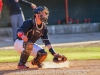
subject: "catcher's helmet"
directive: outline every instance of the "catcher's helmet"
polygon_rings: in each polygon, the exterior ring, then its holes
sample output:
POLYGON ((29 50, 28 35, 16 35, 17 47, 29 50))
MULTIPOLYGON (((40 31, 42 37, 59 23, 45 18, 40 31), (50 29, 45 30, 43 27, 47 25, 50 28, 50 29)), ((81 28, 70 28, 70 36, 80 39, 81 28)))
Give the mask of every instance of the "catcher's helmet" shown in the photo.
POLYGON ((49 15, 49 11, 48 8, 46 6, 40 6, 36 8, 33 12, 34 12, 34 16, 35 14, 40 14, 40 17, 41 17, 41 21, 43 21, 43 22, 47 22, 47 20, 49 15), (45 13, 45 16, 42 13, 45 13), (41 13, 41 12, 43 12, 41 13))

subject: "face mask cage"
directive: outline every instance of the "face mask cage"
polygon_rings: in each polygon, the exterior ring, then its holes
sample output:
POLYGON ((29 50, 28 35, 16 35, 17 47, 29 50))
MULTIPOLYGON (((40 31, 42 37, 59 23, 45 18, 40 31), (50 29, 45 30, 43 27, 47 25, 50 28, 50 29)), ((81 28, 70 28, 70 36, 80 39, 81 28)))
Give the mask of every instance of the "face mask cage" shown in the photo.
POLYGON ((44 9, 46 10, 41 11, 40 13, 40 17, 42 22, 47 22, 49 14, 48 10, 44 9))
POLYGON ((34 11, 34 14, 39 14, 40 16, 41 21, 47 23, 48 18, 49 14, 49 11, 47 7, 43 6, 41 6, 37 7, 34 11))

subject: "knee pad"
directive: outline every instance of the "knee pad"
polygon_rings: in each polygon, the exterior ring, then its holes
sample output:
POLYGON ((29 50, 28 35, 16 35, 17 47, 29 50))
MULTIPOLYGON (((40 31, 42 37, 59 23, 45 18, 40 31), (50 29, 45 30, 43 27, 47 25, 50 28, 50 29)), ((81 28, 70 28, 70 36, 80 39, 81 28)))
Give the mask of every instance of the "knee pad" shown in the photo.
POLYGON ((43 49, 42 49, 38 51, 37 54, 38 55, 42 55, 42 54, 46 55, 48 53, 43 49))
POLYGON ((37 55, 33 60, 32 64, 35 65, 42 63, 46 58, 47 56, 47 51, 46 53, 44 49, 42 49, 38 51, 37 54, 37 55))
POLYGON ((33 48, 33 42, 29 41, 28 42, 24 42, 23 45, 23 47, 28 54, 30 54, 33 48))
POLYGON ((37 52, 37 57, 36 58, 40 61, 38 62, 42 62, 46 59, 47 55, 47 51, 46 53, 44 49, 40 50, 37 52))

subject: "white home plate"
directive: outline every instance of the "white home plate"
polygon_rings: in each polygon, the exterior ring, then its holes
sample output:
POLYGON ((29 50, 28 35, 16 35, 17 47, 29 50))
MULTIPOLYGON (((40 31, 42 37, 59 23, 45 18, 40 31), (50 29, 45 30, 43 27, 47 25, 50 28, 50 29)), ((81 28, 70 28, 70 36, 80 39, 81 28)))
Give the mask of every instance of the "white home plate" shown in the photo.
POLYGON ((48 62, 44 62, 44 65, 46 65, 42 68, 65 68, 69 67, 69 62, 67 61, 65 62, 60 63, 48 62))

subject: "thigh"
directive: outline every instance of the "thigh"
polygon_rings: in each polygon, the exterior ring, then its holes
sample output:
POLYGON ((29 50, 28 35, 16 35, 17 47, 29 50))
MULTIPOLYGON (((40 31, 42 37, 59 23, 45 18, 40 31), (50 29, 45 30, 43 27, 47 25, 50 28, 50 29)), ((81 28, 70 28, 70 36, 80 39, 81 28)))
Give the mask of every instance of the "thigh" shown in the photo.
POLYGON ((23 23, 25 20, 24 15, 23 14, 19 14, 18 17, 19 17, 18 20, 18 26, 20 27, 23 23))
POLYGON ((10 21, 13 28, 16 29, 17 27, 18 22, 17 17, 17 15, 11 15, 10 17, 10 21))
POLYGON ((42 49, 44 49, 38 45, 34 43, 33 49, 31 53, 32 56, 36 56, 38 51, 42 49))
POLYGON ((18 19, 17 15, 14 15, 10 16, 10 19, 12 27, 13 35, 15 41, 16 36, 16 32, 18 27, 18 22, 17 17, 18 19))
MULTIPOLYGON (((16 51, 17 52, 20 54, 24 49, 23 46, 23 40, 19 40, 17 39, 14 44, 14 48, 16 51)), ((34 43, 33 48, 30 55, 32 56, 36 56, 38 51, 42 49, 44 49, 38 45, 34 43)))
POLYGON ((17 52, 20 54, 24 49, 23 46, 23 40, 19 40, 17 39, 14 44, 14 48, 16 51, 17 52))

